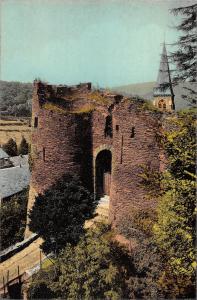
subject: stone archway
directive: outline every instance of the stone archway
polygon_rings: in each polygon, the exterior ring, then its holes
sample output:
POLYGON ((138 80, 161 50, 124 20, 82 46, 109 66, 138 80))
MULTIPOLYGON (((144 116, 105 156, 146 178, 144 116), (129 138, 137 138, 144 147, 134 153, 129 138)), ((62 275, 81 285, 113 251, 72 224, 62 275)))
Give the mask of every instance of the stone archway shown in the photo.
POLYGON ((94 189, 95 197, 100 198, 106 195, 110 196, 111 181, 112 165, 112 155, 111 146, 107 145, 103 145, 101 146, 95 150, 94 155, 94 189))
POLYGON ((95 167, 96 167, 95 173, 96 173, 95 183, 96 193, 96 197, 100 198, 106 195, 109 196, 110 196, 111 179, 111 166, 112 158, 111 151, 107 150, 103 150, 97 155, 96 159, 96 163, 95 167))

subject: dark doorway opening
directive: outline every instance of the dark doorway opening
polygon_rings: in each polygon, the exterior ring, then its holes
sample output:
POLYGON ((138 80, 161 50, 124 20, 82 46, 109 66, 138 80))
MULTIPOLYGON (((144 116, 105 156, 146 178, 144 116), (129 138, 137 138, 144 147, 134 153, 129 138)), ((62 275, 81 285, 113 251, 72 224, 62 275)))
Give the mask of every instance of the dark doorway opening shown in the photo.
POLYGON ((96 197, 99 198, 105 196, 103 195, 107 195, 110 196, 111 178, 111 171, 112 155, 110 150, 104 150, 100 152, 99 153, 96 158, 96 197))

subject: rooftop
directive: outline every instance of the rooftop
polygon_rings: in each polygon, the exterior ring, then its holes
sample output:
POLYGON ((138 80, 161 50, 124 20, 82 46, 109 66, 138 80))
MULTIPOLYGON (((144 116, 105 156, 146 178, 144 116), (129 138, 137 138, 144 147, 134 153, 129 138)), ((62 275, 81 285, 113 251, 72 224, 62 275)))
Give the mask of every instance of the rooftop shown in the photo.
POLYGON ((0 159, 7 158, 10 156, 1 148, 0 149, 0 159))
POLYGON ((160 95, 165 96, 172 95, 172 88, 170 72, 169 67, 168 58, 165 43, 163 45, 163 49, 161 57, 157 80, 156 84, 154 88, 154 96, 156 96, 160 95))
POLYGON ((4 199, 5 198, 13 195, 21 191, 29 185, 30 177, 30 173, 28 164, 25 165, 8 168, 2 169, 0 169, 0 199, 4 199))

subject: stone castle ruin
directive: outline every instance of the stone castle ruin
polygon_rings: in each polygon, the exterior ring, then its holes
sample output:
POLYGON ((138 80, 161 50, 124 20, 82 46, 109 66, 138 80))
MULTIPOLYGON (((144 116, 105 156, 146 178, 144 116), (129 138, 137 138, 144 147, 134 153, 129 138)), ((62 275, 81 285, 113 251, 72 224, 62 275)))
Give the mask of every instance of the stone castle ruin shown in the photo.
MULTIPOLYGON (((156 139, 161 128, 160 115, 142 108, 143 102, 126 98, 120 95, 108 93, 104 91, 96 91, 91 89, 91 83, 86 83, 73 86, 54 86, 38 81, 34 81, 34 89, 32 111, 32 174, 28 210, 32 207, 36 194, 42 193, 52 185, 65 173, 75 174, 79 176, 85 186, 99 198, 105 195, 110 197, 109 219, 114 224, 124 213, 133 208, 143 208, 154 206, 154 202, 147 199, 145 190, 141 183, 141 178, 139 174, 143 164, 157 171, 162 168, 162 151, 156 139)), ((27 229, 26 236, 30 235, 27 229)))

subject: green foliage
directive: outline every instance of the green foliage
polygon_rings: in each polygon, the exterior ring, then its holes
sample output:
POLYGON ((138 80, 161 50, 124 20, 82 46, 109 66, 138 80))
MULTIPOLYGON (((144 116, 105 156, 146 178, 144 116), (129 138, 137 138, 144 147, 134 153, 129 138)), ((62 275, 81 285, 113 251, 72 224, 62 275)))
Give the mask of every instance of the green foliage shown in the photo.
MULTIPOLYGON (((63 250, 57 260, 56 265, 51 267, 45 271, 48 277, 50 276, 53 279, 47 278, 47 287, 58 297, 65 299, 121 299, 126 296, 125 280, 127 275, 127 270, 131 262, 127 252, 113 241, 113 233, 109 230, 109 226, 104 224, 97 224, 97 226, 88 229, 86 234, 82 237, 77 245, 73 246, 70 244, 63 250), (53 275, 49 275, 51 272, 53 275)), ((39 276, 40 280, 44 279, 43 272, 39 276)))
POLYGON ((181 114, 181 116, 173 121, 177 124, 177 130, 173 130, 173 132, 167 132, 166 135, 165 149, 168 155, 169 161, 170 162, 169 166, 169 170, 173 177, 179 179, 191 179, 191 176, 195 175, 195 158, 196 152, 195 154, 196 142, 195 135, 196 125, 196 121, 195 123, 196 117, 192 111, 191 113, 181 114))
POLYGON ((33 87, 31 83, 10 82, 4 81, 0 81, 0 104, 2 111, 2 112, 6 112, 10 115, 21 116, 30 116, 31 108, 30 100, 32 99, 33 87))
POLYGON ((173 61, 176 65, 177 69, 177 79, 185 81, 187 79, 192 82, 196 82, 196 65, 197 67, 196 60, 197 56, 196 51, 196 44, 197 40, 196 35, 196 22, 197 8, 197 4, 196 4, 185 7, 181 7, 173 9, 172 12, 173 13, 180 16, 179 21, 179 25, 175 27, 181 34, 178 39, 179 40, 175 43, 177 51, 173 53, 172 57, 173 61))
POLYGON ((153 105, 152 101, 147 100, 143 100, 143 102, 140 108, 143 110, 146 110, 154 112, 159 112, 159 109, 155 106, 153 105))
POLYGON ((38 195, 29 216, 31 220, 29 226, 31 231, 35 232, 45 240, 42 246, 43 250, 48 253, 52 251, 58 253, 61 249, 65 247, 67 243, 76 244, 84 230, 84 224, 86 220, 90 219, 94 216, 94 212, 97 202, 89 192, 83 187, 78 179, 69 175, 64 175, 60 180, 42 195, 38 195))
MULTIPOLYGON (((185 6, 172 9, 172 13, 179 16, 179 24, 174 27, 178 30, 180 34, 178 39, 174 46, 176 46, 176 50, 170 55, 171 59, 175 66, 174 75, 173 79, 175 83, 180 82, 185 82, 187 81, 192 82, 196 82, 197 74, 197 59, 196 42, 197 44, 196 28, 197 4, 192 4, 194 5, 185 6)), ((197 101, 197 93, 195 88, 189 88, 186 86, 184 87, 186 94, 181 96, 191 103, 191 105, 196 105, 197 101)))
POLYGON ((28 154, 29 147, 27 142, 25 138, 23 136, 22 139, 18 149, 18 154, 24 155, 28 154))
POLYGON ((26 189, 19 193, 20 194, 15 195, 8 200, 2 203, 1 206, 0 210, 1 214, 1 250, 2 250, 22 240, 23 240, 26 223, 27 202, 28 196, 28 189, 26 189))
POLYGON ((196 265, 195 260, 195 219, 195 203, 196 199, 195 190, 195 146, 196 142, 195 137, 195 116, 192 114, 183 114, 176 120, 178 126, 177 129, 166 133, 166 137, 165 148, 168 155, 169 165, 168 169, 162 181, 164 192, 159 202, 158 209, 158 220, 154 226, 154 234, 156 242, 161 251, 165 254, 168 263, 167 268, 163 275, 162 285, 168 288, 173 277, 174 287, 177 297, 183 297, 189 290, 194 292, 194 287, 195 269, 196 265), (168 279, 166 274, 172 274, 168 279))
POLYGON ((58 297, 59 296, 58 293, 53 292, 51 288, 49 287, 51 283, 58 279, 57 275, 56 274, 56 266, 54 266, 52 265, 45 270, 45 269, 41 269, 38 273, 33 275, 32 280, 30 286, 28 290, 28 299, 53 299, 58 297))
POLYGON ((15 141, 11 138, 10 138, 7 143, 2 146, 3 150, 10 156, 17 156, 17 145, 15 141))

